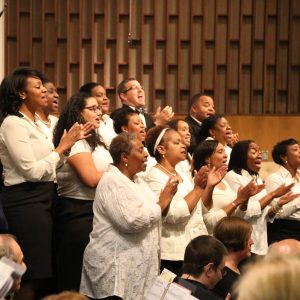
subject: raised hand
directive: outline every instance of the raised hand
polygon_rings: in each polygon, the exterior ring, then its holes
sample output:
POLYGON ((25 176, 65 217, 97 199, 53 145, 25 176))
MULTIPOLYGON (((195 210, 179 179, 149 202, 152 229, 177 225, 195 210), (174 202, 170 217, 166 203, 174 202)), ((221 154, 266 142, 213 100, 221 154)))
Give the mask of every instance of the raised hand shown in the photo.
POLYGON ((288 192, 288 193, 281 197, 278 202, 278 205, 282 207, 284 205, 296 199, 296 198, 300 197, 300 194, 293 194, 293 192, 288 192))
POLYGON ((159 106, 156 111, 154 115, 155 123, 157 126, 160 125, 165 125, 173 118, 174 114, 174 113, 171 106, 167 106, 162 109, 161 108, 160 106, 159 106))
POLYGON ((172 178, 169 178, 169 179, 164 188, 161 192, 159 198, 159 204, 161 207, 163 215, 164 214, 165 214, 167 209, 169 206, 170 202, 171 202, 174 195, 176 194, 179 181, 172 178))
POLYGON ((207 185, 211 186, 215 186, 223 179, 227 172, 227 165, 224 165, 217 169, 214 167, 209 171, 207 181, 207 185))
POLYGON ((296 183, 292 183, 288 185, 283 184, 281 185, 276 189, 272 192, 272 194, 273 198, 277 198, 282 196, 284 195, 291 190, 291 189, 294 185, 296 183))
POLYGON ((208 176, 209 170, 208 166, 205 165, 200 168, 199 171, 194 170, 194 183, 195 185, 200 187, 200 188, 204 189, 207 183, 208 176))

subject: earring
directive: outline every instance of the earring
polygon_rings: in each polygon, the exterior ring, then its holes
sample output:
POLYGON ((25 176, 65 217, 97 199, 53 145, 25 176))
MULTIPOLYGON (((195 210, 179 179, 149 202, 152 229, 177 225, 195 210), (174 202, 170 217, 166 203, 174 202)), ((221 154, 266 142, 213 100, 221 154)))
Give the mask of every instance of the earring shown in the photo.
POLYGON ((165 155, 163 153, 162 157, 165 158, 165 155))
POLYGON ((289 162, 286 160, 285 163, 286 164, 289 162))
POLYGON ((128 165, 129 164, 125 163, 125 167, 128 167, 128 165))

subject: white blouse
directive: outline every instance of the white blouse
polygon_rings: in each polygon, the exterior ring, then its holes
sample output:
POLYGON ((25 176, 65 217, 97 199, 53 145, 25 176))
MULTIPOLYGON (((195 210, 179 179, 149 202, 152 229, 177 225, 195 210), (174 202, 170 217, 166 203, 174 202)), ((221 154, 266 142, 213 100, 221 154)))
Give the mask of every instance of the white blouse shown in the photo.
MULTIPOLYGON (((178 185, 178 189, 171 202, 167 215, 163 218, 161 242, 161 258, 165 260, 183 260, 184 256, 184 252, 187 245, 192 239, 200 235, 207 234, 207 230, 203 220, 202 211, 202 203, 201 198, 191 213, 190 212, 188 206, 184 198, 193 188, 193 184, 185 174, 178 171, 179 174, 184 181, 178 185)), ((158 198, 170 177, 156 167, 152 167, 145 179, 145 181, 158 198)))
MULTIPOLYGON (((221 182, 225 185, 225 189, 219 189, 218 185, 214 188, 212 198, 213 202, 211 210, 207 210, 205 206, 203 206, 204 217, 204 221, 206 225, 209 234, 212 234, 214 227, 219 220, 227 216, 227 215, 223 208, 232 203, 237 197, 237 192, 232 190, 224 178, 221 182)), ((237 208, 232 215, 237 217, 244 218, 245 212, 237 208)))
MULTIPOLYGON (((252 252, 261 255, 265 255, 268 249, 267 236, 267 220, 274 221, 268 217, 268 212, 271 206, 267 206, 262 210, 259 200, 268 194, 265 188, 261 192, 249 198, 246 212, 244 218, 252 224, 253 228, 252 237, 254 244, 252 248, 252 252)), ((241 170, 241 175, 236 173, 232 170, 225 175, 225 179, 233 190, 237 192, 240 186, 244 187, 253 179, 251 175, 245 170, 241 170)), ((257 177, 257 183, 261 184, 263 183, 261 179, 257 177)))
POLYGON ((87 296, 94 298, 102 298, 114 295, 118 296, 125 300, 143 299, 159 273, 159 222, 161 218, 161 208, 156 202, 156 198, 146 185, 138 185, 125 176, 115 167, 111 165, 102 177, 97 188, 93 209, 94 213, 93 230, 90 235, 90 241, 84 252, 83 267, 80 291, 87 296))
POLYGON ((48 118, 50 122, 50 128, 38 117, 36 118, 36 122, 38 125, 48 137, 52 142, 53 140, 53 133, 56 125, 58 121, 58 118, 56 116, 50 115, 49 114, 48 118))
MULTIPOLYGON (((265 182, 266 190, 269 192, 271 192, 283 184, 287 185, 293 183, 295 183, 291 191, 296 194, 300 192, 300 184, 297 180, 293 178, 288 170, 281 165, 277 171, 266 178, 265 182)), ((281 210, 277 215, 276 213, 276 218, 290 219, 291 220, 300 221, 300 196, 298 198, 284 205, 281 210)), ((279 197, 273 200, 278 202, 279 197)), ((300 178, 299 170, 297 172, 300 178)))
MULTIPOLYGON (((57 170, 58 195, 62 197, 66 197, 78 199, 83 200, 93 200, 95 196, 95 188, 91 188, 85 185, 71 166, 70 166, 67 161, 57 170)), ((106 171, 110 163, 112 163, 112 159, 108 150, 103 147, 102 145, 98 145, 93 152, 91 148, 86 140, 80 140, 75 143, 71 149, 69 157, 79 153, 91 153, 94 163, 96 167, 97 171, 102 172, 106 171)))
POLYGON ((117 136, 117 135, 114 130, 113 121, 107 114, 104 114, 100 123, 100 125, 98 129, 98 133, 102 138, 107 147, 109 147, 113 138, 117 136))
POLYGON ((52 142, 36 123, 32 121, 26 116, 21 117, 10 115, 5 118, 0 129, 0 157, 4 171, 4 183, 6 187, 28 181, 30 182, 45 181, 54 181, 55 177, 55 170, 56 166, 60 160, 60 156, 54 149, 52 142))

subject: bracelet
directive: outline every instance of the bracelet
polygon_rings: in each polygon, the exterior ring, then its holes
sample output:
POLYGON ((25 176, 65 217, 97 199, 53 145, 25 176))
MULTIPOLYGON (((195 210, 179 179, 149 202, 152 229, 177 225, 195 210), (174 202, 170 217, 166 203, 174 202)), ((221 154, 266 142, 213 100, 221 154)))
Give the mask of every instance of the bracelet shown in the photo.
POLYGON ((233 205, 235 209, 238 207, 234 201, 231 203, 233 205))
POLYGON ((279 204, 275 201, 273 201, 271 205, 271 207, 275 215, 279 213, 281 213, 282 209, 281 205, 280 207, 279 204))

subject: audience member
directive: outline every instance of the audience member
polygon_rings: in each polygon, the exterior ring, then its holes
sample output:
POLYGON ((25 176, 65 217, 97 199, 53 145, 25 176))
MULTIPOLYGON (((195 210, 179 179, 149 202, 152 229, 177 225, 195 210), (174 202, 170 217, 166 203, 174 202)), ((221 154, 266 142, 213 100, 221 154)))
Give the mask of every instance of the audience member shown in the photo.
POLYGON ((114 120, 116 113, 123 109, 127 109, 130 108, 138 111, 141 118, 147 130, 148 129, 157 125, 165 125, 174 115, 173 110, 172 112, 172 107, 168 106, 161 110, 161 107, 158 107, 153 117, 153 118, 147 113, 146 113, 144 108, 145 104, 145 93, 140 83, 134 78, 129 78, 122 81, 118 86, 117 91, 119 96, 122 103, 122 107, 112 112, 111 117, 114 120))
POLYGON ((215 226, 213 236, 223 243, 227 249, 228 253, 225 259, 225 266, 224 270, 226 273, 223 277, 217 284, 214 289, 214 292, 224 299, 225 299, 228 293, 232 293, 233 286, 238 279, 240 275, 240 271, 239 266, 240 262, 246 259, 251 256, 251 248, 253 244, 253 240, 251 239, 252 227, 250 223, 238 217, 231 216, 229 217, 225 217, 218 222, 215 226))
MULTIPOLYGON (((279 211, 273 223, 268 223, 268 238, 269 244, 284 239, 288 239, 290 238, 300 240, 300 194, 299 196, 300 190, 300 147, 298 143, 295 139, 289 138, 291 139, 283 140, 275 145, 272 151, 272 155, 274 162, 281 166, 275 173, 274 173, 267 177, 265 182, 267 191, 271 191, 283 184, 288 184, 295 183, 291 190, 295 193, 298 193, 298 197, 294 200, 282 207, 279 211)), ((279 199, 274 200, 275 206, 279 199)))
POLYGON ((170 179, 179 182, 178 189, 172 200, 167 214, 164 218, 162 227, 161 248, 161 269, 166 268, 177 274, 180 272, 182 264, 185 248, 192 238, 202 234, 207 234, 207 230, 203 220, 202 211, 202 202, 206 205, 207 191, 213 185, 220 181, 223 175, 214 170, 208 178, 206 173, 207 169, 206 167, 196 173, 194 183, 183 173, 176 169, 176 165, 180 162, 186 159, 186 146, 183 144, 179 133, 172 129, 158 126, 149 130, 146 137, 146 144, 150 155, 156 157, 157 165, 152 167, 145 178, 145 180, 153 192, 158 195, 164 186, 170 179), (202 189, 206 183, 207 190, 202 189))
POLYGON ((104 143, 109 147, 110 144, 112 140, 116 135, 113 125, 113 120, 109 117, 110 102, 109 98, 107 96, 106 91, 103 86, 97 83, 93 82, 89 82, 80 87, 79 92, 82 92, 91 94, 91 96, 95 97, 98 102, 98 105, 101 106, 102 112, 101 121, 98 130, 99 135, 103 138, 104 143))
POLYGON ((269 253, 285 254, 292 255, 300 255, 300 243, 298 240, 292 239, 285 239, 274 243, 269 246, 269 253))
MULTIPOLYGON (((204 220, 209 234, 212 234, 215 224, 222 218, 230 215, 234 215, 243 218, 246 212, 249 197, 254 195, 260 191, 262 187, 258 187, 254 181, 250 181, 245 187, 241 188, 237 191, 233 191, 230 187, 225 178, 224 178, 213 188, 210 204, 209 202, 208 209, 203 206, 204 220)), ((204 166, 208 166, 209 169, 225 167, 226 172, 227 170, 226 160, 227 156, 225 152, 223 144, 215 140, 207 140, 199 144, 196 149, 193 156, 194 165, 194 169, 197 170, 204 166)))
POLYGON ((187 288, 191 289, 192 295, 198 299, 205 300, 215 300, 222 299, 211 291, 220 280, 221 280, 225 273, 224 268, 225 257, 227 253, 226 249, 221 242, 212 236, 203 235, 197 237, 190 241, 185 250, 181 279, 175 277, 175 282, 187 288))
POLYGON ((95 98, 90 96, 90 94, 79 93, 72 96, 66 105, 59 118, 55 132, 54 139, 55 146, 58 143, 65 130, 69 130, 73 123, 85 124, 89 122, 93 125, 94 130, 90 131, 90 136, 75 143, 70 152, 65 164, 57 169, 58 199, 55 211, 56 223, 55 233, 56 239, 56 273, 58 287, 58 291, 69 290, 79 290, 83 255, 84 250, 88 243, 93 221, 93 202, 97 185, 103 174, 107 169, 112 159, 105 145, 96 131, 99 126, 101 117, 101 108, 95 98))
MULTIPOLYGON (((0 234, 0 258, 5 257, 9 259, 19 265, 25 266, 23 253, 19 245, 16 241, 14 236, 7 234, 0 234)), ((16 277, 15 279, 14 277, 14 283, 11 289, 6 296, 10 298, 11 300, 10 295, 16 291, 20 289, 21 279, 20 277, 16 277)))
POLYGON ((104 173, 97 187, 94 204, 94 215, 93 230, 90 236, 90 241, 85 250, 80 292, 94 299, 136 299, 144 299, 148 288, 152 286, 153 282, 158 274, 159 269, 159 225, 162 213, 167 210, 170 202, 177 189, 177 183, 169 180, 157 199, 145 184, 138 185, 134 181, 135 175, 146 169, 147 154, 141 141, 137 139, 135 134, 122 133, 112 140, 110 151, 114 164, 109 166, 108 172, 104 173))
POLYGON ((237 296, 237 300, 272 300, 276 299, 285 300, 292 300, 299 299, 300 295, 300 287, 299 283, 300 271, 300 261, 298 257, 282 255, 269 255, 264 259, 259 260, 253 265, 249 265, 247 272, 243 275, 238 283, 236 290, 237 296))
MULTIPOLYGON (((278 202, 278 208, 295 199, 296 195, 288 193, 294 184, 289 185, 281 185, 274 190, 268 193, 265 188, 249 199, 246 212, 245 217, 253 226, 253 232, 252 236, 254 243, 252 250, 253 253, 260 255, 266 255, 268 247, 267 238, 267 220, 273 221, 279 211, 277 207, 269 206, 274 198, 281 198, 278 202)), ((225 177, 226 180, 234 191, 238 191, 239 188, 246 185, 254 179, 259 185, 263 183, 259 176, 259 171, 261 166, 262 158, 260 148, 254 141, 246 140, 237 142, 233 147, 229 164, 229 171, 225 177)))
POLYGON ((186 118, 185 121, 188 123, 191 135, 191 143, 189 149, 188 147, 188 152, 192 155, 196 146, 201 141, 199 135, 202 123, 206 118, 214 114, 215 114, 214 103, 213 99, 208 95, 199 93, 194 95, 193 95, 190 101, 189 114, 186 118))
POLYGON ((59 106, 59 97, 56 86, 48 79, 44 77, 43 80, 43 84, 46 89, 46 94, 45 94, 47 101, 47 106, 43 107, 40 107, 37 111, 35 115, 36 117, 38 126, 46 133, 51 141, 53 140, 53 132, 55 127, 58 120, 58 117, 52 114, 58 114, 59 106))
POLYGON ((37 71, 28 67, 23 67, 17 69, 2 82, 0 88, 0 105, 4 119, 0 131, 0 157, 4 172, 4 187, 1 194, 1 198, 5 215, 9 226, 9 232, 17 237, 26 258, 28 269, 24 277, 17 299, 31 299, 43 296, 45 291, 42 287, 52 275, 52 226, 51 207, 55 190, 54 178, 56 165, 63 159, 65 151, 69 150, 77 140, 84 138, 91 127, 90 123, 85 126, 74 124, 67 133, 65 133, 54 148, 52 142, 36 123, 36 113, 39 108, 47 106, 46 89, 43 85, 42 80, 43 76, 37 71), (39 289, 40 295, 36 294, 39 289))

